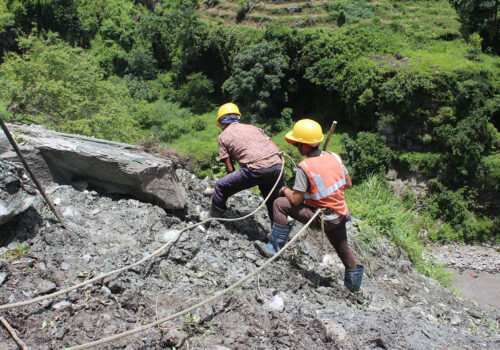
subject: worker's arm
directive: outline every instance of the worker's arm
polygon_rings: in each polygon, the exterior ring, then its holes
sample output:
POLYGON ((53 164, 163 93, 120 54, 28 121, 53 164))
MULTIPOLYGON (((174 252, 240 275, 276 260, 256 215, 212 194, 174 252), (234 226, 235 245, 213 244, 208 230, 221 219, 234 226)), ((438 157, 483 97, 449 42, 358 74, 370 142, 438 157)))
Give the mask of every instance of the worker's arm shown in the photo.
POLYGON ((346 174, 345 179, 346 179, 346 183, 345 188, 349 189, 352 188, 352 181, 349 174, 346 174))
POLYGON ((223 159, 226 169, 226 170, 228 174, 234 171, 234 166, 232 161, 231 158, 227 157, 228 158, 223 159))
POLYGON ((296 206, 302 203, 304 198, 305 192, 294 190, 288 187, 289 186, 285 186, 281 188, 279 192, 280 196, 284 196, 289 200, 292 205, 296 206))

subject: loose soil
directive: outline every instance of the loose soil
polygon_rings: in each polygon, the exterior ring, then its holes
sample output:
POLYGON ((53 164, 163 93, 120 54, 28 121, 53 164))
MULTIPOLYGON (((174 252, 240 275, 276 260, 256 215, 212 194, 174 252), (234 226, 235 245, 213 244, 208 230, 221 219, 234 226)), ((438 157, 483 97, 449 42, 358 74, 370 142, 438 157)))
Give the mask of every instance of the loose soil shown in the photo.
MULTIPOLYGON (((308 231, 273 264, 229 293, 194 311, 139 333, 116 340, 100 347, 118 349, 393 349, 498 349, 500 345, 500 311, 482 306, 443 287, 437 282, 418 273, 406 254, 383 239, 375 243, 376 250, 356 254, 366 268, 361 293, 351 293, 342 286, 344 269, 334 251, 320 232, 308 231)), ((29 305, 0 311, 0 316, 4 317, 30 349, 59 349, 93 341, 139 327, 185 309, 221 291, 261 266, 266 260, 255 247, 255 242, 262 241, 270 228, 265 208, 250 218, 232 223, 214 222, 186 231, 163 253, 141 265, 60 296, 29 305)), ((66 229, 57 223, 41 199, 37 199, 32 208, 0 228, 1 249, 0 270, 0 305, 18 302, 49 294, 142 259, 163 245, 180 230, 199 221, 210 205, 209 189, 214 184, 207 180, 199 180, 186 171, 179 170, 178 174, 190 196, 188 206, 183 213, 169 213, 158 207, 135 199, 100 194, 83 182, 65 186, 54 185, 45 189, 66 221, 66 229)), ((230 198, 227 217, 240 217, 258 206, 261 199, 249 191, 243 191, 230 198)), ((16 349, 17 345, 4 327, 0 327, 0 349, 16 349)), ((352 246, 356 247, 360 228, 350 222, 348 229, 352 246)), ((295 224, 292 233, 298 232, 302 225, 295 224)))

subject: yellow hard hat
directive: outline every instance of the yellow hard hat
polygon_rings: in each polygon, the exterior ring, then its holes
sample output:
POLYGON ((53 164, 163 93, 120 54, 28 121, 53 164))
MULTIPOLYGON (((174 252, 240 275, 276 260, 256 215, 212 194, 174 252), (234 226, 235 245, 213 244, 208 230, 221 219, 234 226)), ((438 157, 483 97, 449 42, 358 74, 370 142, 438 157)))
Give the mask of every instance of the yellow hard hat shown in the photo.
POLYGON ((294 126, 293 130, 287 133, 285 137, 286 142, 294 144, 298 142, 308 144, 316 144, 321 142, 324 138, 323 132, 320 124, 313 120, 309 119, 302 119, 297 122, 294 126))
POLYGON ((238 107, 233 103, 226 103, 219 108, 217 117, 216 122, 217 127, 221 127, 221 125, 219 121, 224 115, 229 114, 235 114, 241 117, 241 114, 238 107))

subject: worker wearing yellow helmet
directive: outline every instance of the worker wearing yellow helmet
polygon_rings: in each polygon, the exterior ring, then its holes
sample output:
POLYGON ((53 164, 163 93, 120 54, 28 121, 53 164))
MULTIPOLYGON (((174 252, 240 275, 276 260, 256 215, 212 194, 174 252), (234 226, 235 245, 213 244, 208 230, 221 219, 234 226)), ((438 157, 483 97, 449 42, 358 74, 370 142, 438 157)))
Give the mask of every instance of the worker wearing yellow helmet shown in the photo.
POLYGON ((240 122, 241 116, 238 106, 233 103, 226 103, 219 108, 216 121, 216 125, 222 130, 218 138, 219 155, 220 161, 225 163, 227 175, 216 181, 213 194, 210 215, 214 217, 221 217, 227 208, 226 203, 231 195, 254 186, 258 186, 264 199, 268 196, 277 181, 277 185, 266 203, 269 217, 273 221, 273 213, 272 208, 273 202, 278 196, 278 189, 283 186, 283 176, 280 177, 283 162, 279 154, 279 147, 258 127, 240 122), (239 169, 235 169, 234 162, 239 163, 239 169))
MULTIPOLYGON (((280 197, 275 200, 273 208, 274 218, 272 233, 272 242, 268 243, 264 252, 261 245, 257 244, 257 248, 267 255, 276 254, 285 244, 290 232, 290 227, 287 221, 287 215, 303 223, 308 222, 318 208, 326 208, 326 214, 324 218, 324 231, 340 258, 346 269, 344 285, 352 291, 356 291, 360 288, 363 272, 363 266, 357 264, 356 260, 347 240, 346 223, 349 213, 344 196, 344 188, 352 188, 352 183, 349 174, 339 155, 319 149, 319 145, 324 137, 320 124, 310 119, 302 119, 295 124, 293 130, 287 133, 285 137, 286 141, 296 146, 300 154, 307 157, 299 164, 296 174, 293 189, 286 186, 279 189, 280 197)), ((321 228, 321 220, 319 216, 313 223, 313 227, 321 228)))

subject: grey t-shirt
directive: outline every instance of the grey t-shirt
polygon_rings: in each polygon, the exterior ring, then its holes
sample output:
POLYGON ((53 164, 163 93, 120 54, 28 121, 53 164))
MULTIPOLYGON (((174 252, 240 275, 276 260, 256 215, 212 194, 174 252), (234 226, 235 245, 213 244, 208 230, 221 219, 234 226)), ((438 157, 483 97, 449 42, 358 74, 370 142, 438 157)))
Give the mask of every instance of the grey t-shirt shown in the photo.
MULTIPOLYGON (((304 170, 299 166, 298 166, 295 178, 293 189, 299 191, 303 192, 307 192, 310 186, 310 182, 308 177, 304 170)), ((323 151, 319 149, 310 154, 309 157, 319 156, 321 155, 323 151)), ((344 175, 345 177, 348 173, 348 172, 346 168, 342 162, 341 164, 344 175)))

